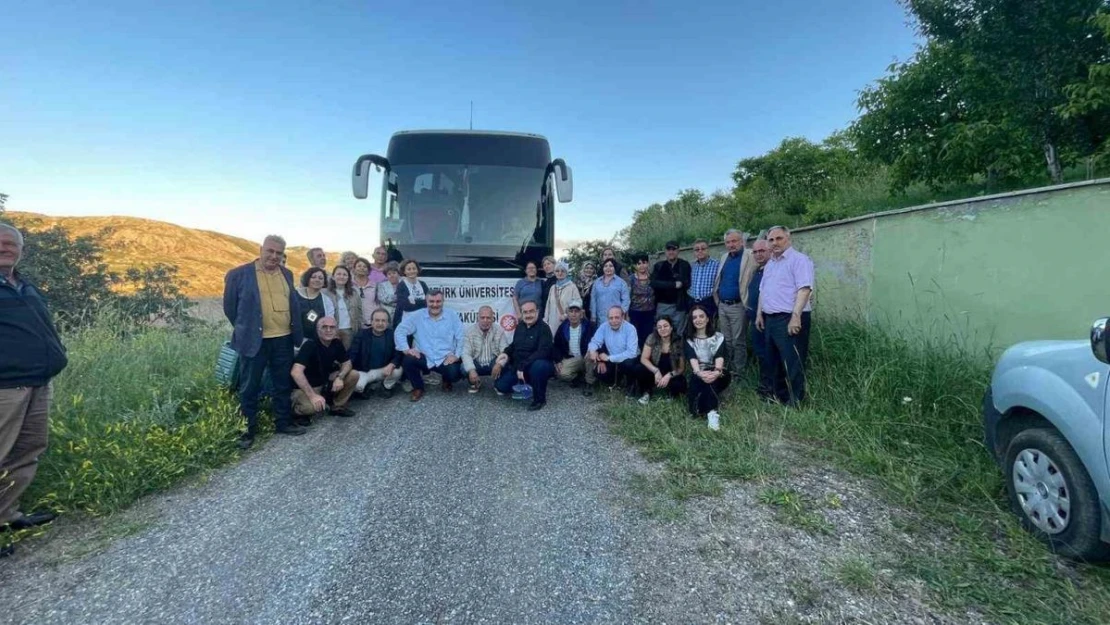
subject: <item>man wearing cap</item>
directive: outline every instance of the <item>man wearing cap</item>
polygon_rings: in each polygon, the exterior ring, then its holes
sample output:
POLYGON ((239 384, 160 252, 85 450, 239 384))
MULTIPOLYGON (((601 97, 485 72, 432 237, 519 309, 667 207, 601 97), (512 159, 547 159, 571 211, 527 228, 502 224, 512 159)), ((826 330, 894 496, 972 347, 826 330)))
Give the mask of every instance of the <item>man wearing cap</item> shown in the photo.
POLYGON ((539 307, 536 302, 526 301, 521 304, 522 323, 516 327, 512 341, 495 362, 503 368, 495 383, 495 389, 502 394, 510 394, 517 384, 529 384, 533 390, 533 401, 527 410, 534 411, 542 409, 546 403, 546 392, 549 379, 554 375, 554 366, 551 360, 552 356, 553 340, 550 328, 539 319, 539 307))
POLYGON ((588 388, 595 383, 595 364, 586 359, 589 342, 593 335, 593 326, 585 317, 582 301, 576 299, 570 301, 567 307, 567 319, 560 324, 555 334, 553 351, 556 374, 560 380, 577 385, 580 374, 584 376, 588 388))
POLYGON ((481 389, 481 376, 489 376, 495 382, 501 372, 501 366, 496 363, 498 355, 502 353, 510 343, 503 329, 495 323, 495 313, 491 306, 485 305, 478 309, 478 319, 476 323, 467 328, 464 338, 464 349, 462 359, 463 369, 468 378, 469 385, 468 392, 477 393, 481 389))
POLYGON ((656 308, 656 317, 668 316, 672 320, 674 328, 681 332, 685 327, 685 312, 687 308, 687 291, 691 284, 692 269, 689 262, 678 257, 679 244, 672 240, 665 244, 665 259, 655 264, 651 277, 651 284, 655 292, 656 308))
POLYGON ((729 360, 729 368, 733 379, 740 379, 747 361, 746 340, 747 321, 746 312, 749 285, 754 268, 750 252, 744 247, 744 235, 740 230, 730 229, 725 234, 724 239, 726 251, 721 257, 714 286, 714 296, 718 308, 719 328, 725 339, 729 360))

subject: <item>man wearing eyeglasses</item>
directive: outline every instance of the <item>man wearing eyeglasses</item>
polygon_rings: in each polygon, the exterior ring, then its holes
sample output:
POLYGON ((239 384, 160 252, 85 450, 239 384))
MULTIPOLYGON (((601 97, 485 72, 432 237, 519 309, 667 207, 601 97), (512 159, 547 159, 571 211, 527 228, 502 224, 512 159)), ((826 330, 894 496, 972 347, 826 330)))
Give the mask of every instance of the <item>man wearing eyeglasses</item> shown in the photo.
POLYGON ((359 374, 353 369, 352 362, 338 337, 338 324, 334 317, 324 316, 316 321, 317 340, 308 340, 300 347, 291 371, 291 376, 297 388, 292 393, 291 401, 298 425, 305 426, 311 425, 311 417, 321 415, 328 406, 328 396, 332 399, 329 414, 344 417, 351 417, 356 414, 346 406, 359 381, 359 374))
MULTIPOLYGON (((706 311, 711 319, 716 318, 717 308, 714 298, 714 284, 718 270, 719 264, 717 260, 710 257, 708 250, 708 242, 704 239, 697 239, 693 245, 695 260, 691 265, 692 277, 688 295, 691 309, 695 305, 701 305, 706 311)), ((683 332, 683 328, 674 328, 678 332, 683 332)))

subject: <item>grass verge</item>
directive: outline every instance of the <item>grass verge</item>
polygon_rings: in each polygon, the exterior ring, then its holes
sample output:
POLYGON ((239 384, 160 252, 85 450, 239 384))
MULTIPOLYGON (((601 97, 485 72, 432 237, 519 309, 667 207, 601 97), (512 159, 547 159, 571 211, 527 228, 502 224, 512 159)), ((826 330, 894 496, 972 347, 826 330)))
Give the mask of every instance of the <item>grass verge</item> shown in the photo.
MULTIPOLYGON (((832 463, 872 480, 885 498, 913 512, 915 520, 898 528, 921 540, 891 542, 890 550, 881 554, 884 567, 925 582, 938 606, 957 611, 973 609, 998 622, 1102 624, 1110 612, 1110 568, 1071 563, 1055 557, 1021 529, 1006 505, 1001 474, 982 445, 980 405, 992 365, 986 354, 965 352, 959 345, 922 337, 900 337, 880 328, 854 323, 815 323, 810 355, 810 399, 803 410, 788 410, 759 403, 750 391, 734 391, 725 402, 723 431, 715 433, 685 415, 682 405, 654 405, 643 411, 626 403, 608 407, 614 430, 641 448, 649 458, 666 462, 666 472, 691 484, 770 478, 783 471, 774 449, 785 440, 800 443, 812 460, 832 463)), ((826 529, 803 493, 764 487, 760 499, 775 508, 781 520, 820 536, 826 529)), ((859 563, 847 563, 837 573, 845 586, 865 588, 872 584, 859 563)), ((684 496, 701 495, 697 488, 679 489, 684 496)))
POLYGON ((214 358, 225 334, 209 325, 184 330, 130 325, 111 313, 104 313, 89 327, 67 333, 63 338, 68 350, 69 366, 55 379, 50 417, 50 447, 40 461, 36 478, 22 498, 24 509, 49 508, 59 512, 101 516, 124 508, 143 495, 169 487, 184 478, 239 457, 235 443, 240 426, 235 398, 219 387, 213 377, 214 358))

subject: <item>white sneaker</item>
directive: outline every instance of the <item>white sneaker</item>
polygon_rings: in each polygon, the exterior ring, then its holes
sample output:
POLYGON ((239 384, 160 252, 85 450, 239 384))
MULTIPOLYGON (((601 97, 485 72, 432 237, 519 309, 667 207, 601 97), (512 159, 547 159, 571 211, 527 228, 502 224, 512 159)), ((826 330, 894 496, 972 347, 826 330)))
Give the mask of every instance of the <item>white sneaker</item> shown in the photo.
POLYGON ((643 405, 648 405, 650 401, 651 397, 650 393, 644 393, 638 400, 639 403, 643 405))
POLYGON ((716 410, 712 410, 707 414, 708 420, 708 426, 710 430, 717 431, 720 429, 720 415, 716 410))

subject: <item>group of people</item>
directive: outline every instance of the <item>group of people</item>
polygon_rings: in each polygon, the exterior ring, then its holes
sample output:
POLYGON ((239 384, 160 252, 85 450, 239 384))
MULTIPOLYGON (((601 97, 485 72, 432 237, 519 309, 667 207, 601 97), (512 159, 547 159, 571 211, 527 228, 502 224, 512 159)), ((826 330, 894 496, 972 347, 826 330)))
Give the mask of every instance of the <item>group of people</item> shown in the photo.
POLYGON ((465 379, 469 393, 479 393, 486 378, 499 396, 523 392, 531 398, 530 411, 545 407, 549 381, 556 378, 593 394, 597 383, 622 390, 646 405, 655 393, 675 398, 685 395, 689 412, 718 428, 720 395, 744 370, 750 345, 760 366, 759 396, 793 406, 805 398, 805 372, 814 274, 812 261, 792 247, 788 229, 775 226, 746 250, 744 233, 730 229, 724 236, 726 251, 719 259, 709 258, 707 240, 694 242, 694 263, 679 258, 677 242, 667 242, 664 259, 652 265, 646 255, 635 256, 632 273, 623 268, 611 249, 603 253, 600 276, 592 277, 593 263, 587 263, 574 281, 566 264, 548 256, 540 263, 528 262, 511 298, 518 321, 511 338, 496 320, 496 311, 483 305, 474 324, 465 328, 458 314, 444 306, 445 294, 422 281, 417 261, 388 262, 385 248, 375 249, 373 262, 346 251, 329 273, 325 253, 317 247, 307 253, 312 267, 301 276, 297 287, 282 261, 285 243, 279 236, 266 237, 257 260, 229 271, 225 282, 224 311, 234 327, 232 345, 242 360, 240 401, 248 426, 239 444, 249 448, 257 431, 258 398, 264 371, 271 371, 277 432, 298 436, 321 412, 351 417, 351 397, 391 396, 400 383, 415 403, 426 393, 425 376, 437 373, 446 392, 465 379))

